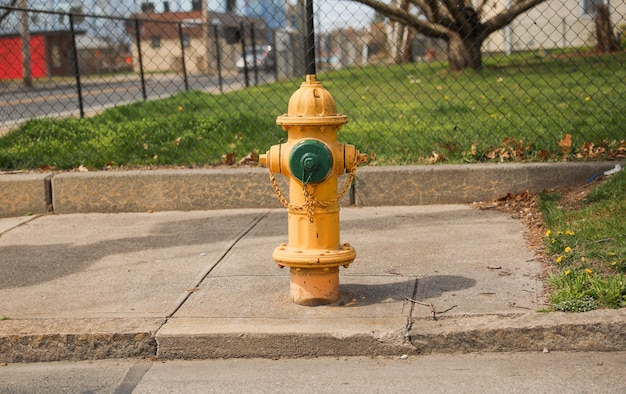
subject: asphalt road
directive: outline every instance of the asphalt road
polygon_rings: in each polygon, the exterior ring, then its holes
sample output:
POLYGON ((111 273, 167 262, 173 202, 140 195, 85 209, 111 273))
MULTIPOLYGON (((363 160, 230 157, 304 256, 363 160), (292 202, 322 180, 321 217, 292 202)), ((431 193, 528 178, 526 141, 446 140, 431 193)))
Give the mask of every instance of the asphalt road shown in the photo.
MULTIPOLYGON (((83 98, 83 112, 89 116, 116 105, 141 101, 145 98, 151 100, 164 98, 187 89, 214 92, 220 92, 220 82, 218 76, 188 76, 186 85, 183 77, 179 75, 146 75, 143 87, 138 75, 127 76, 103 77, 85 77, 81 79, 81 92, 80 96, 75 81, 68 79, 59 82, 49 81, 30 89, 14 89, 0 90, 0 129, 7 130, 29 119, 44 117, 57 117, 80 116, 79 96, 83 98)), ((240 74, 223 76, 221 83, 222 90, 238 89, 245 86, 245 75, 240 74)), ((267 83, 274 79, 272 74, 260 72, 256 74, 251 70, 248 75, 248 82, 250 86, 267 83)))
POLYGON ((22 364, 11 364, 0 366, 0 393, 178 393, 293 393, 545 393, 625 393, 626 387, 623 372, 626 365, 626 352, 599 353, 595 352, 527 352, 518 353, 453 354, 417 356, 292 359, 269 360, 263 359, 227 359, 192 361, 109 360, 73 363, 69 362, 22 364))

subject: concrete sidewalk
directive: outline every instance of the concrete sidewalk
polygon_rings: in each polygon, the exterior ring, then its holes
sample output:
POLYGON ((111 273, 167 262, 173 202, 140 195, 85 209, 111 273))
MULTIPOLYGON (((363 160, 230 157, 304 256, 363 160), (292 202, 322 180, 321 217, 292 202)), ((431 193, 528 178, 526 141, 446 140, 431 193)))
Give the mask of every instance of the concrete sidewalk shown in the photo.
POLYGON ((524 241, 522 223, 496 210, 476 210, 465 204, 444 205, 342 208, 342 242, 349 242, 356 248, 357 258, 350 268, 340 270, 341 300, 328 306, 303 307, 289 301, 289 271, 279 269, 271 258, 272 250, 287 239, 287 211, 273 208, 147 213, 85 213, 0 219, 0 361, 20 362, 131 357, 187 358, 394 355, 434 352, 580 350, 626 350, 626 310, 602 310, 581 314, 543 313, 542 267, 524 241))

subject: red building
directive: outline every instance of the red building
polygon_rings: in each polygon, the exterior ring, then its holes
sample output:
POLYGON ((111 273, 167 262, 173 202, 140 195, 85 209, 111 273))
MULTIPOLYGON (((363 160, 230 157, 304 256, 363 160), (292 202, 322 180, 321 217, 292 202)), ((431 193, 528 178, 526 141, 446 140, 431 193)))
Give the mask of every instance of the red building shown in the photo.
MULTIPOLYGON (((73 49, 71 34, 70 32, 57 31, 55 32, 33 32, 30 39, 31 45, 31 62, 32 78, 38 78, 52 76, 72 75, 73 67, 73 49)), ((23 76, 23 71, 22 40, 20 35, 4 35, 0 36, 0 80, 13 79, 21 79, 23 76)))

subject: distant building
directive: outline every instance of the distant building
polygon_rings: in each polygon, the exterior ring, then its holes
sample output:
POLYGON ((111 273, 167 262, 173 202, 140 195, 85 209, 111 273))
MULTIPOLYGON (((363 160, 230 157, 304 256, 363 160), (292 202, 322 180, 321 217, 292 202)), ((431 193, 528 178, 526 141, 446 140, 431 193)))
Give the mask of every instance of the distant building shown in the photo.
MULTIPOLYGON (((39 31, 41 32, 32 33, 30 38, 31 48, 31 72, 33 78, 39 78, 53 76, 58 76, 71 75, 73 71, 73 64, 71 61, 73 52, 72 48, 71 34, 66 31, 59 31, 47 32, 39 31)), ((5 34, 0 37, 0 80, 15 79, 19 79, 23 78, 22 59, 22 40, 20 35, 16 34, 5 34)))
MULTIPOLYGON (((214 73, 217 67, 217 45, 220 49, 220 65, 223 70, 230 71, 235 69, 235 63, 241 52, 240 40, 243 36, 244 40, 248 45, 252 45, 252 35, 254 35, 256 45, 261 45, 267 43, 264 38, 267 26, 263 20, 224 13, 210 12, 204 20, 208 20, 209 25, 203 24, 202 11, 154 13, 149 9, 144 12, 132 16, 141 21, 139 35, 142 54, 142 63, 144 71, 151 72, 181 72, 183 63, 183 51, 186 71, 193 74, 201 73, 205 74, 214 73), (217 27, 218 36, 214 35, 217 27)), ((131 23, 127 28, 128 33, 135 39, 136 35, 135 25, 131 23)), ((135 42, 132 55, 134 59, 138 58, 137 46, 135 42)), ((134 62, 135 71, 138 71, 138 63, 134 62)))
MULTIPOLYGON (((529 50, 591 46, 595 45, 595 24, 594 17, 596 4, 609 4, 612 25, 617 28, 621 25, 626 24, 626 2, 622 1, 594 0, 551 0, 538 5, 514 20, 505 28, 491 35, 485 43, 484 48, 487 52, 511 52, 529 50)), ((492 7, 492 13, 499 13, 510 0, 497 0, 492 7)))
MULTIPOLYGON (((123 20, 84 17, 80 14, 90 14, 120 16, 131 11, 126 9, 132 6, 133 0, 88 0, 84 1, 28 0, 29 9, 58 12, 58 14, 29 12, 28 27, 31 37, 31 69, 33 78, 71 75, 75 75, 74 52, 69 13, 75 14, 73 22, 79 67, 82 73, 105 72, 118 71, 129 68, 126 48, 129 41, 125 32, 123 20)), ((18 79, 23 77, 20 26, 20 12, 12 11, 0 26, 0 79, 18 79)))
MULTIPOLYGON (((135 7, 134 0, 86 0, 82 1, 74 0, 28 0, 29 9, 65 13, 101 15, 123 17, 131 14, 135 7)), ((84 31, 89 36, 120 38, 124 35, 123 22, 104 18, 85 18, 77 17, 74 21, 76 30, 84 31)), ((70 30, 69 17, 65 15, 30 12, 29 29, 32 33, 70 30)), ((0 33, 13 33, 19 31, 19 12, 12 12, 3 22, 0 26, 0 33)))

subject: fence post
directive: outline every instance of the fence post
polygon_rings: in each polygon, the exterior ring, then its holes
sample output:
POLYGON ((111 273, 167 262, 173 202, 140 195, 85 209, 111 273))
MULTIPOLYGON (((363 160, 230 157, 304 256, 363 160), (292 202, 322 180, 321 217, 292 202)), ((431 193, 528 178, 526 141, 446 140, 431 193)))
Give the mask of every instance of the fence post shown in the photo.
POLYGON ((245 86, 247 89, 250 85, 249 75, 248 70, 246 56, 247 58, 245 39, 245 27, 243 22, 241 22, 240 25, 240 41, 242 49, 242 52, 244 71, 245 86))
POLYGON ((219 41, 219 33, 218 24, 213 24, 215 40, 216 56, 217 67, 218 81, 219 89, 220 93, 223 93, 223 86, 221 70, 221 47, 219 41))
POLYGON ((135 37, 137 45, 138 58, 138 62, 140 75, 142 94, 143 100, 146 101, 147 99, 146 86, 144 73, 143 66, 141 46, 140 23, 139 19, 135 17, 135 37))
POLYGON ((305 51, 306 73, 308 75, 315 75, 316 73, 315 39, 314 21, 314 17, 313 0, 306 0, 305 8, 306 7, 305 13, 306 17, 306 36, 305 51))
POLYGON ((84 105, 82 93, 82 88, 80 74, 79 62, 78 55, 78 51, 76 43, 76 38, 74 22, 74 15, 70 13, 69 16, 70 31, 72 39, 72 45, 73 49, 72 53, 73 57, 73 62, 77 91, 79 110, 81 119, 84 118, 84 105))
POLYGON ((189 86, 187 73, 186 68, 185 53, 185 49, 184 38, 183 33, 182 22, 178 22, 178 27, 180 43, 181 51, 181 59, 182 63, 183 79, 186 93, 187 92, 189 91, 189 86))

